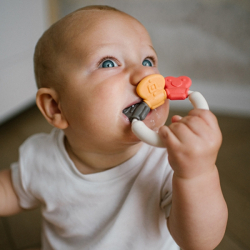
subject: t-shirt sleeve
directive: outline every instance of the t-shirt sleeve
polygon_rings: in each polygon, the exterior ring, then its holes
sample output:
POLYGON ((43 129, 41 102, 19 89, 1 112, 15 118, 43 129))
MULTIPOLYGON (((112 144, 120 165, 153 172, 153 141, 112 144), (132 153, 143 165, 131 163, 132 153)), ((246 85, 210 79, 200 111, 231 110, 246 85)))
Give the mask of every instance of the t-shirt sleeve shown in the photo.
POLYGON ((165 211, 165 215, 167 219, 169 217, 172 203, 172 183, 173 171, 171 167, 169 165, 170 170, 167 173, 163 183, 162 193, 161 208, 165 211))
POLYGON ((29 209, 37 207, 39 204, 39 203, 38 199, 35 198, 31 191, 29 186, 27 182, 29 173, 25 173, 25 172, 21 167, 19 162, 18 162, 11 164, 11 168, 12 180, 14 188, 19 199, 20 206, 25 209, 29 209))

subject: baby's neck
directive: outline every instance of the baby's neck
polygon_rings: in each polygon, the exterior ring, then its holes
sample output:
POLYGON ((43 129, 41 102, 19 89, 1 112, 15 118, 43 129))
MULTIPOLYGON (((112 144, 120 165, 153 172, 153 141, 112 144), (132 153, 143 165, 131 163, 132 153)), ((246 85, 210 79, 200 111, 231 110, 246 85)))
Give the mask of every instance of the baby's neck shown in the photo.
POLYGON ((135 155, 141 147, 142 143, 137 144, 128 146, 121 150, 116 150, 118 151, 108 153, 106 152, 85 151, 80 149, 74 148, 70 145, 66 137, 65 138, 65 147, 68 154, 78 170, 83 174, 91 174, 101 172, 115 167, 121 164, 129 159, 135 155))

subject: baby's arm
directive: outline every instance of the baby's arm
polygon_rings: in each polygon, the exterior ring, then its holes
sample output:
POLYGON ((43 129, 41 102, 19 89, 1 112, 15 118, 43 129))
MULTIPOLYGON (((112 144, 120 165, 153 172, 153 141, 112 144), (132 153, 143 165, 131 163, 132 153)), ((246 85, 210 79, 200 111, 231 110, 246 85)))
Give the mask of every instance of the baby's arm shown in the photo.
POLYGON ((195 250, 197 249, 210 250, 215 248, 221 240, 224 234, 226 226, 228 213, 226 204, 222 194, 219 179, 218 171, 215 163, 222 139, 221 133, 216 118, 210 111, 200 110, 196 109, 189 112, 188 116, 181 119, 177 117, 172 118, 173 123, 168 127, 165 126, 160 129, 159 133, 161 137, 165 142, 169 155, 169 161, 174 171, 172 205, 170 216, 168 220, 168 226, 171 234, 179 246, 184 250, 189 249, 195 250))
POLYGON ((0 216, 7 216, 15 214, 19 212, 23 211, 19 204, 18 198, 16 194, 12 183, 11 174, 11 170, 5 170, 0 172, 0 216))

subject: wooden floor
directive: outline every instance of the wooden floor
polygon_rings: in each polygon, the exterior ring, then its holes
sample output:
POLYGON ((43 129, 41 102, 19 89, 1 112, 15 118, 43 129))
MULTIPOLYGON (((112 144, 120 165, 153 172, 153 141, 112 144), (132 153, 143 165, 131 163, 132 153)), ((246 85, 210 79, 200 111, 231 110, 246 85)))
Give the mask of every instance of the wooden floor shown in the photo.
MULTIPOLYGON (((220 172, 222 189, 229 208, 229 219, 226 234, 223 240, 216 250, 245 250, 250 249, 250 130, 250 118, 247 119, 234 117, 218 116, 218 118, 224 138, 222 147, 220 151, 217 163, 220 172)), ((8 168, 11 163, 17 160, 18 154, 18 148, 23 141, 32 134, 39 132, 49 132, 51 128, 40 114, 35 105, 23 113, 11 120, 0 126, 0 169, 8 168)), ((6 218, 0 218, 0 250, 18 250, 32 248, 40 246, 40 234, 41 218, 39 209, 27 212, 6 218)), ((172 111, 170 115, 176 113, 172 111)), ((178 114, 182 115, 180 111, 178 114)))

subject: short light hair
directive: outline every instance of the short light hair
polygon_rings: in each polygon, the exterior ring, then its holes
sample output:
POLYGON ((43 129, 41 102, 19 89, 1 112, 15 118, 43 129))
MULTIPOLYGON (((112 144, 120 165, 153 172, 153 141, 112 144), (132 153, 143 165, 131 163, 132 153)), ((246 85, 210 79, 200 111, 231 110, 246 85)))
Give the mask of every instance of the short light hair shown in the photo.
POLYGON ((43 34, 36 44, 34 55, 34 70, 36 83, 38 88, 44 87, 48 87, 60 85, 60 70, 58 66, 58 56, 65 46, 65 42, 60 39, 62 34, 66 28, 61 26, 71 26, 71 24, 76 17, 74 16, 79 16, 80 11, 96 10, 103 11, 112 11, 119 12, 125 14, 125 13, 113 7, 105 5, 90 5, 79 9, 69 14, 55 23, 47 30, 43 34))

